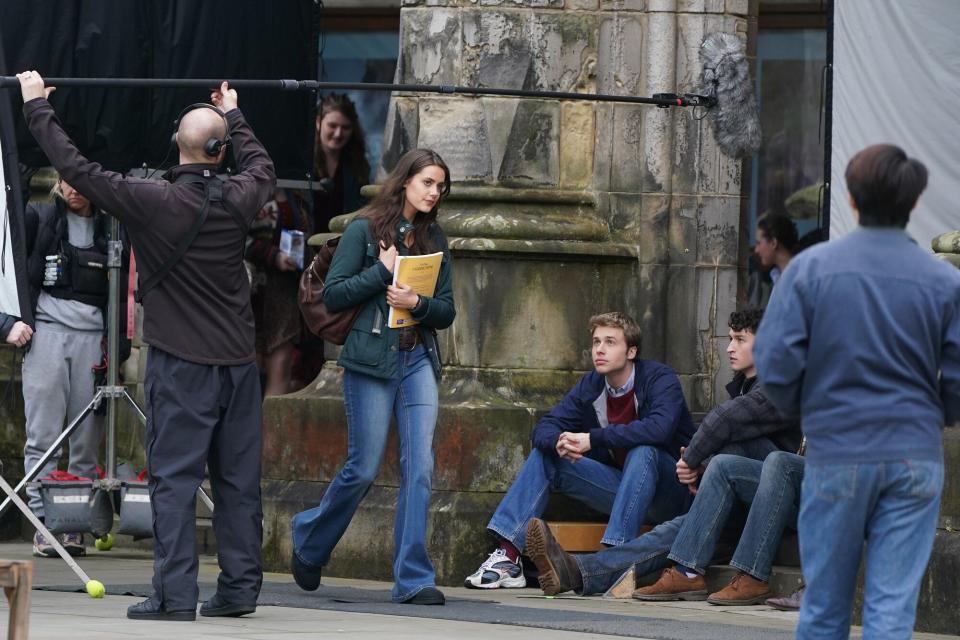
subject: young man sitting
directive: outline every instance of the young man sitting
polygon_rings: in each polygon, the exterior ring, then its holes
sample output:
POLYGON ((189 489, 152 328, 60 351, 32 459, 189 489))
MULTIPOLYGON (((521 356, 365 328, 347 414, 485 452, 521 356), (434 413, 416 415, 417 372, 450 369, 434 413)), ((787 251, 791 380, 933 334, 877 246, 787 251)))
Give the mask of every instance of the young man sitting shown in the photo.
POLYGON ((601 542, 613 547, 634 538, 645 520, 664 521, 686 511, 690 501, 689 492, 677 480, 675 467, 681 448, 688 444, 694 428, 677 376, 670 368, 658 362, 637 359, 640 346, 640 330, 635 321, 624 313, 613 312, 594 316, 591 321, 593 371, 585 375, 571 391, 537 423, 533 433, 533 449, 487 527, 499 538, 500 544, 476 572, 467 577, 464 585, 471 588, 517 588, 526 586, 519 556, 524 547, 528 520, 541 515, 551 492, 566 494, 611 516, 601 542))
POLYGON ((687 580, 672 580, 678 587, 672 590, 659 581, 654 592, 639 590, 636 597, 655 596, 649 599, 703 599, 707 597, 702 575, 712 556, 717 537, 725 525, 735 500, 753 505, 733 562, 749 579, 737 576, 726 589, 708 598, 714 604, 752 604, 768 596, 766 582, 783 527, 796 522, 795 504, 802 472, 802 457, 783 452, 796 449, 801 439, 798 422, 782 418, 756 385, 756 372, 752 354, 753 340, 763 314, 759 310, 747 309, 731 314, 729 357, 736 378, 727 388, 733 398, 709 412, 677 466, 681 479, 693 487, 702 474, 701 461, 720 451, 741 454, 716 456, 706 469, 690 512, 660 526, 620 547, 574 558, 560 549, 541 520, 530 521, 527 538, 527 552, 540 571, 540 585, 548 595, 572 589, 584 594, 603 593, 632 565, 641 576, 678 562, 678 568, 666 571, 663 578, 681 576, 687 580), (681 571, 687 565, 689 577, 681 571))

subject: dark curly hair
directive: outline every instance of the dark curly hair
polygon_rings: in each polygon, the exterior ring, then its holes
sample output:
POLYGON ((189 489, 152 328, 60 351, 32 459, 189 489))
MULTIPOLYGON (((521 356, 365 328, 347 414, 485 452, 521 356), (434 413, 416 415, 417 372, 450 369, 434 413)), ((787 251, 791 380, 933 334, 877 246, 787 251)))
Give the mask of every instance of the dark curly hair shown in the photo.
POLYGON ((781 247, 793 254, 797 253, 798 235, 798 231, 796 225, 790 217, 784 214, 778 213, 771 213, 760 217, 757 223, 757 227, 763 234, 767 240, 772 240, 776 239, 781 247))
POLYGON ((747 331, 756 334, 763 316, 764 310, 758 307, 747 307, 731 313, 728 324, 731 330, 736 331, 747 331))

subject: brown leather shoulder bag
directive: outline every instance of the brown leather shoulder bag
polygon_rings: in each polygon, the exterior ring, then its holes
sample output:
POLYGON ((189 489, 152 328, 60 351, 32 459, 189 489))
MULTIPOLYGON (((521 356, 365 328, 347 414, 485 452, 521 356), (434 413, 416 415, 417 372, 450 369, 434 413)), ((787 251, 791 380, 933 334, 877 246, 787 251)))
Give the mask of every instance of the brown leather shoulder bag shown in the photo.
POLYGON ((361 310, 362 304, 339 312, 330 312, 325 306, 323 293, 326 278, 337 247, 342 236, 335 236, 324 243, 307 269, 301 275, 298 293, 298 305, 309 330, 326 341, 338 345, 344 344, 354 322, 361 310))

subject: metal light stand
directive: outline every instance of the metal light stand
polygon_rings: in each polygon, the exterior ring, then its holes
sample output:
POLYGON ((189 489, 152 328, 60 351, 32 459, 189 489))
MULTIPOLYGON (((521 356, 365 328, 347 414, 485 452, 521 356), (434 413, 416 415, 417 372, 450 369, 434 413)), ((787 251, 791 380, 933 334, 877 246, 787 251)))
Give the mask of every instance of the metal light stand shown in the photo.
MULTIPOLYGON (((116 218, 112 218, 107 264, 109 278, 107 320, 107 376, 106 385, 97 387, 95 395, 84 409, 61 433, 36 464, 16 486, 13 492, 18 493, 39 474, 45 465, 60 449, 63 444, 91 412, 97 409, 102 401, 106 400, 106 477, 99 481, 99 486, 108 491, 119 490, 120 480, 116 477, 117 467, 116 440, 118 400, 125 399, 139 417, 142 423, 146 425, 146 416, 124 385, 118 385, 119 322, 119 292, 123 245, 120 239, 120 227, 116 218)), ((201 486, 196 493, 212 514, 214 503, 201 486)), ((0 506, 1 516, 12 502, 12 498, 8 496, 0 506)))

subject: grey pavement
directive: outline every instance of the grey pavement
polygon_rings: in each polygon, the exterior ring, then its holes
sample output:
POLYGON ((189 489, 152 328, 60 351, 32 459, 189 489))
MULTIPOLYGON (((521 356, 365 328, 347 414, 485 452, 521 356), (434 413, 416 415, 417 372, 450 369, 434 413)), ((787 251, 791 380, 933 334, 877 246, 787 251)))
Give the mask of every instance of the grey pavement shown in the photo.
MULTIPOLYGON (((33 593, 30 626, 32 639, 68 640, 75 637, 108 640, 133 637, 162 639, 215 638, 261 639, 288 638, 429 638, 557 640, 622 637, 645 639, 703 639, 791 638, 797 615, 774 611, 766 607, 717 608, 706 603, 646 603, 566 596, 545 598, 535 589, 481 591, 444 587, 448 607, 417 607, 387 603, 388 583, 329 578, 315 595, 299 591, 287 574, 266 574, 263 601, 283 606, 260 606, 254 615, 238 619, 201 619, 191 623, 129 621, 125 617, 126 607, 142 598, 111 594, 111 590, 143 591, 149 583, 152 567, 151 554, 117 547, 106 553, 88 547, 88 555, 79 562, 89 575, 107 585, 108 597, 96 601, 83 593, 41 590, 45 586, 83 588, 79 581, 60 559, 35 559, 33 593)), ((199 581, 208 595, 217 575, 215 558, 201 557, 199 581)), ((30 559, 30 544, 21 543, 0 543, 0 559, 30 559)), ((6 604, 0 605, 0 629, 5 628, 7 612, 6 604)), ((916 639, 957 638, 932 634, 915 634, 916 639)))

